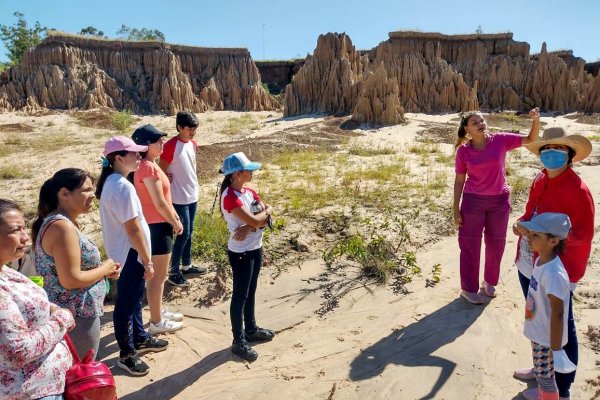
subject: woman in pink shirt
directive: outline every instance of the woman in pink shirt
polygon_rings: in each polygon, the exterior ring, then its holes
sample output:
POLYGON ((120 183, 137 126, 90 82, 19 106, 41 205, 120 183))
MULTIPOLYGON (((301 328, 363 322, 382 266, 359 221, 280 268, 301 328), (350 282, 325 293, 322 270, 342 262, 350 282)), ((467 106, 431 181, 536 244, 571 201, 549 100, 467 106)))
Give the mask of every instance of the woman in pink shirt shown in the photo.
POLYGON ((490 297, 495 297, 495 287, 498 283, 501 261, 504 250, 510 208, 509 189, 505 174, 505 164, 506 152, 538 140, 539 132, 539 109, 535 108, 528 113, 532 119, 532 126, 527 138, 515 133, 501 132, 493 134, 487 132, 487 126, 481 112, 468 112, 462 116, 456 144, 455 174, 453 212, 453 220, 459 227, 458 235, 460 251, 461 296, 473 304, 483 304, 483 298, 478 294, 481 244, 482 232, 486 243, 484 279, 481 285, 482 293, 490 297))
POLYGON ((3 265, 24 256, 29 239, 22 213, 17 204, 9 200, 0 199, 0 399, 14 400, 29 399, 38 399, 51 400, 63 398, 65 374, 72 364, 72 357, 63 339, 66 332, 74 326, 73 316, 69 310, 57 306, 49 301, 45 291, 20 273, 3 265))

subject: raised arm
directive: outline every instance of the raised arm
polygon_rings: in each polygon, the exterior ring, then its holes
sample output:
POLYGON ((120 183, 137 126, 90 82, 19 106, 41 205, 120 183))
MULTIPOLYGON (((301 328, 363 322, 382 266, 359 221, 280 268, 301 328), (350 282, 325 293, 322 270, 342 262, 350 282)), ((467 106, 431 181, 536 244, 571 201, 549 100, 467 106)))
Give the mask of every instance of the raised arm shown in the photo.
POLYGON ((526 145, 538 141, 539 137, 540 115, 539 108, 536 107, 529 112, 529 115, 532 119, 532 125, 530 130, 529 135, 522 140, 522 145, 526 145))

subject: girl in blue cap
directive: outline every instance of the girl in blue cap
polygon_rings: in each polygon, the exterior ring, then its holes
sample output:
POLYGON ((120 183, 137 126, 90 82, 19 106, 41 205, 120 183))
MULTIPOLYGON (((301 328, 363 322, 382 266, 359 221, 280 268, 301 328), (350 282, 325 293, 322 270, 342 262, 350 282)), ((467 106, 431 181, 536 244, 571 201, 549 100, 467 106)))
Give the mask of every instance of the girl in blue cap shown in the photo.
POLYGON ((261 167, 260 163, 250 161, 243 152, 232 154, 225 158, 221 171, 225 176, 220 189, 221 197, 220 202, 222 214, 227 224, 230 235, 228 243, 228 255, 233 275, 233 290, 230 308, 230 315, 232 327, 233 341, 231 349, 233 353, 248 361, 254 361, 258 356, 257 352, 249 346, 248 342, 257 341, 271 341, 275 334, 272 330, 257 327, 255 319, 255 295, 259 273, 262 262, 262 241, 263 233, 262 229, 269 221, 273 208, 263 202, 257 192, 244 185, 251 181, 253 172, 261 167))

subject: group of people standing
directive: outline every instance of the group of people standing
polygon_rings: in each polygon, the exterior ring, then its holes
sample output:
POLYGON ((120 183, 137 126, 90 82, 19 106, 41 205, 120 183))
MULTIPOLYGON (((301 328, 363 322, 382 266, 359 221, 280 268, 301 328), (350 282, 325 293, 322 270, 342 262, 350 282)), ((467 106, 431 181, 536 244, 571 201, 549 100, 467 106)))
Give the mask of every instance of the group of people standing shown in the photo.
MULTIPOLYGON (((62 337, 68 332, 80 356, 90 349, 98 350, 107 278, 118 280, 113 319, 115 337, 120 350, 117 365, 134 376, 146 375, 150 367, 139 357, 145 353, 167 350, 169 342, 155 335, 183 329, 183 314, 167 311, 162 304, 164 282, 180 287, 189 286, 187 275, 207 273, 206 268, 192 265, 191 250, 199 187, 196 172, 196 117, 190 112, 179 112, 176 118, 177 136, 165 142, 167 134, 148 124, 135 130, 131 137, 113 136, 104 145, 101 175, 95 184, 89 172, 76 168, 60 169, 40 189, 38 211, 31 232, 36 271, 43 277, 43 289, 21 274, 3 265, 22 257, 30 241, 21 209, 12 200, 0 200, 0 398, 61 400, 64 387, 64 373, 72 364, 72 357, 62 337), (109 259, 102 261, 98 247, 83 234, 77 219, 92 210, 98 198, 104 246, 109 259), (150 310, 149 329, 144 328, 141 301, 145 290, 150 310)), ((585 272, 594 231, 594 203, 588 187, 572 169, 572 164, 589 156, 592 144, 583 136, 566 134, 562 128, 547 128, 539 139, 539 109, 531 110, 532 127, 527 137, 507 132, 489 133, 484 117, 478 112, 465 113, 461 119, 456 146, 454 197, 454 219, 459 228, 461 296, 472 304, 481 304, 496 294, 510 211, 510 189, 506 180, 506 152, 523 146, 540 157, 543 168, 533 181, 524 213, 513 226, 513 233, 519 237, 516 264, 526 304, 524 332, 532 344, 533 366, 515 371, 516 379, 536 379, 539 387, 522 392, 526 399, 569 399, 578 359, 577 339, 572 308, 573 290, 585 272), (485 242, 484 280, 479 282, 482 235, 485 242)), ((225 158, 220 171, 225 175, 220 190, 221 212, 230 234, 227 245, 233 280, 230 314, 233 339, 230 351, 250 362, 259 357, 249 342, 273 340, 275 331, 257 326, 255 315, 255 294, 262 262, 262 229, 269 223, 273 211, 248 184, 261 164, 250 160, 240 151, 225 158)))
POLYGON ((531 186, 524 213, 513 226, 513 233, 519 237, 515 262, 521 287, 526 300, 524 334, 531 340, 533 367, 515 370, 514 377, 523 380, 537 379, 538 387, 526 390, 522 394, 525 399, 569 399, 578 359, 578 348, 572 301, 574 288, 584 274, 590 255, 594 229, 594 203, 589 189, 572 168, 573 163, 585 159, 591 152, 592 146, 588 139, 580 135, 569 135, 561 128, 547 128, 539 140, 539 109, 533 109, 530 113, 532 127, 527 137, 507 132, 490 133, 482 115, 477 112, 465 113, 461 119, 456 146, 454 197, 454 220, 458 226, 458 239, 460 251, 461 296, 472 304, 484 304, 485 298, 496 297, 495 288, 499 279, 501 258, 504 251, 510 208, 510 190, 506 180, 506 152, 523 146, 540 158, 543 168, 536 176, 531 186), (484 280, 479 283, 480 259, 482 236, 485 242, 484 280))
MULTIPOLYGON (((0 198, 0 399, 62 399, 65 372, 72 364, 72 357, 63 339, 67 331, 80 357, 92 349, 97 353, 100 340, 100 321, 109 278, 117 281, 117 292, 113 314, 114 332, 119 348, 118 366, 134 376, 147 375, 150 367, 139 357, 146 353, 166 350, 169 343, 155 335, 182 330, 184 315, 166 310, 162 304, 164 282, 179 287, 189 286, 188 276, 208 273, 206 268, 192 265, 192 235, 199 191, 196 169, 197 144, 193 139, 199 124, 193 112, 179 112, 176 118, 177 135, 165 143, 166 134, 149 124, 136 129, 131 137, 115 136, 105 142, 101 173, 95 185, 89 172, 76 168, 58 170, 40 189, 38 212, 31 231, 34 263, 37 273, 43 277, 43 289, 23 275, 3 265, 23 257, 30 241, 22 212, 15 202, 0 198), (98 199, 104 246, 108 259, 102 261, 99 249, 80 229, 78 218, 94 209, 94 199, 98 199), (150 310, 150 322, 145 330, 142 316, 142 301, 145 290, 150 310)), ((273 212, 247 184, 261 164, 250 161, 243 153, 235 153, 224 159, 221 209, 231 234, 228 246, 233 275, 233 292, 231 305, 232 353, 252 362, 259 356, 248 342, 272 340, 275 332, 257 326, 254 313, 255 293, 262 260, 262 229, 273 212)))

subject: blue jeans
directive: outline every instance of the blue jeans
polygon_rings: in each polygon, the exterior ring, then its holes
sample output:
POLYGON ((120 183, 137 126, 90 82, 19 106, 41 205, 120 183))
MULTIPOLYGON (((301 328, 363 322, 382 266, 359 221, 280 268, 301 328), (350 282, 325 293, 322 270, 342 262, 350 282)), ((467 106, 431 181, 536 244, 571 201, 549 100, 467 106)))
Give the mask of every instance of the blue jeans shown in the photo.
POLYGON ((230 309, 230 314, 233 336, 234 340, 239 340, 244 338, 244 324, 246 331, 253 331, 257 329, 255 318, 255 294, 262 261, 262 248, 257 249, 240 253, 228 251, 228 255, 233 275, 233 288, 230 309))
MULTIPOLYGON (((573 313, 573 292, 570 292, 569 307, 567 323, 567 328, 568 342, 562 349, 564 350, 570 361, 577 365, 578 363, 578 343, 573 313)), ((575 379, 576 371, 566 374, 555 372, 555 377, 559 392, 560 397, 570 398, 570 388, 575 379)), ((530 279, 526 278, 520 271, 518 274, 522 290, 526 299, 527 296, 530 279)))
POLYGON ((183 205, 177 204, 173 204, 174 208, 178 215, 183 226, 183 231, 181 235, 176 236, 172 254, 170 275, 176 275, 180 273, 180 265, 191 265, 191 244, 195 218, 197 207, 197 202, 183 205))
POLYGON ((140 344, 150 337, 149 333, 145 331, 142 318, 142 299, 145 287, 144 274, 144 268, 142 264, 137 261, 138 254, 136 250, 130 249, 125 263, 117 283, 117 293, 113 315, 115 336, 120 349, 120 357, 124 357, 135 351, 135 344, 140 344))

